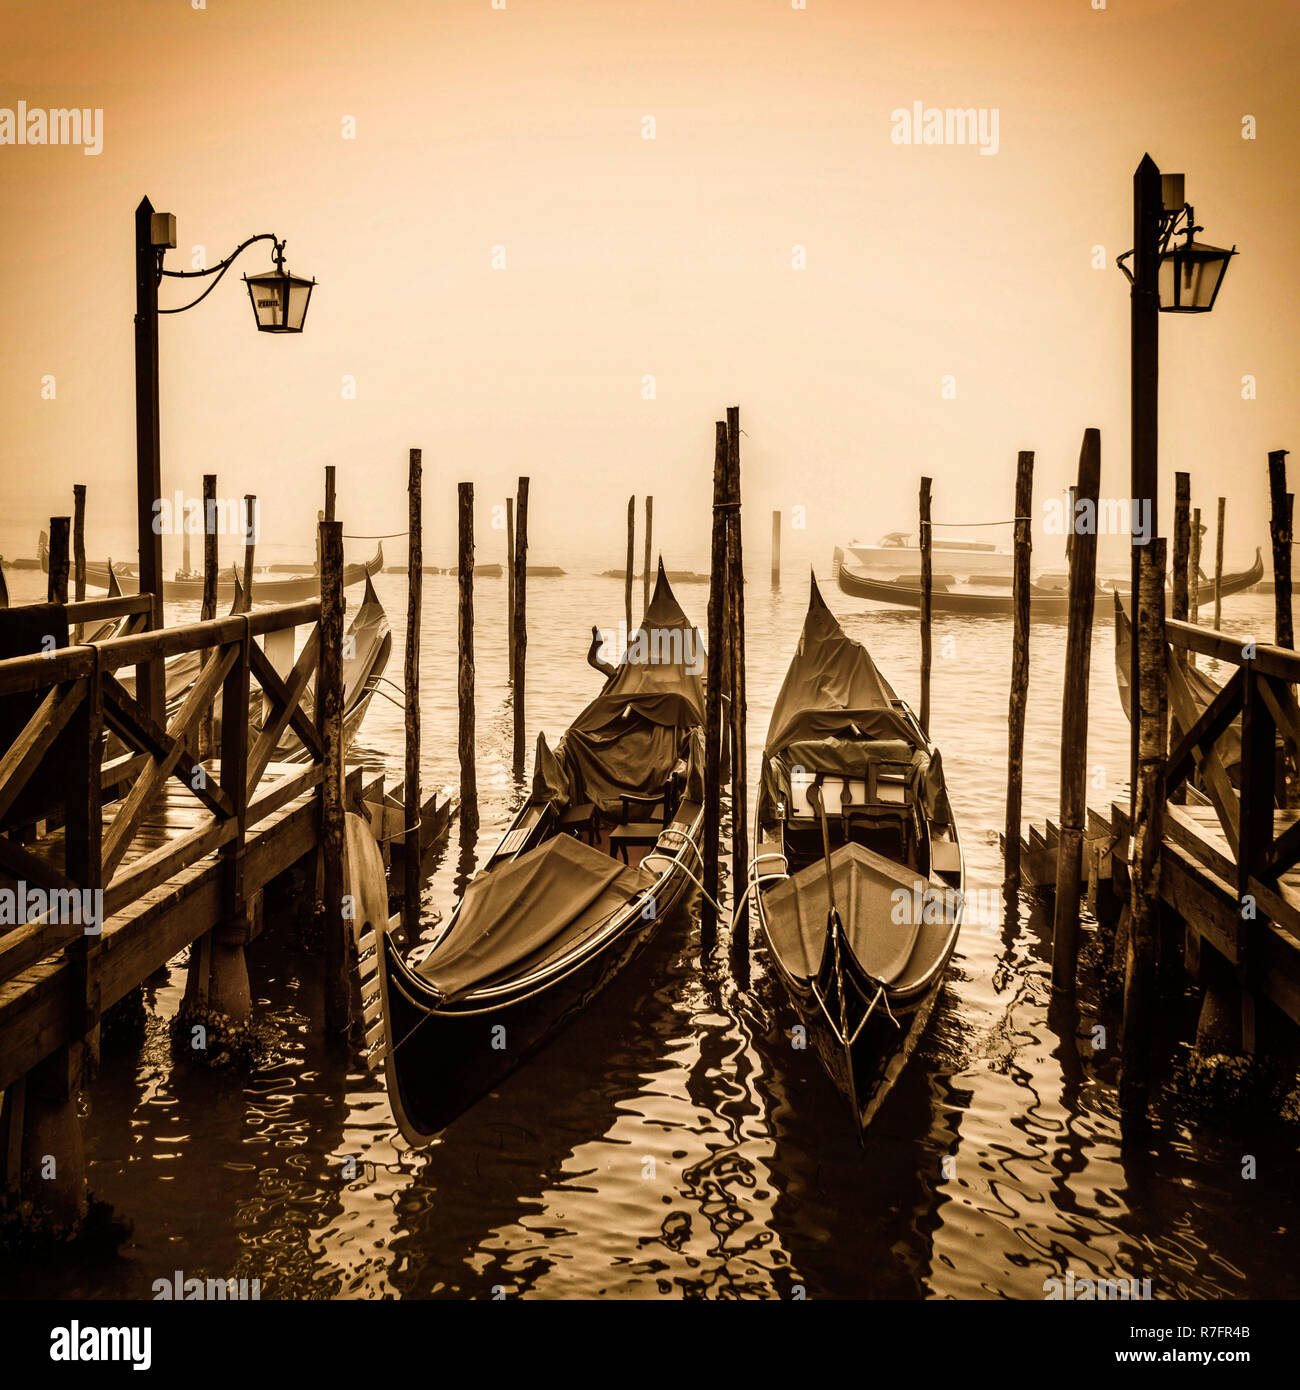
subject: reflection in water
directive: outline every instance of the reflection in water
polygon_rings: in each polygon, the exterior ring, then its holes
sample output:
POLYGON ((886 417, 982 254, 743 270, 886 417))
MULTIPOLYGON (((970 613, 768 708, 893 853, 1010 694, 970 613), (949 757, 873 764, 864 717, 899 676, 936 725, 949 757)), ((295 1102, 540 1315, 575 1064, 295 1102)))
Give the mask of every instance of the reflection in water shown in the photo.
MULTIPOLYGON (((644 952, 570 1028, 423 1152, 410 1151, 391 1120, 381 1076, 359 1071, 347 1046, 322 1038, 319 965, 273 926, 249 949, 250 978, 276 1050, 254 1075, 216 1074, 174 1062, 166 1029, 181 1000, 183 961, 147 982, 147 1034, 106 1056, 85 1127, 93 1188, 136 1226, 119 1259, 63 1271, 0 1269, 0 1292, 149 1297, 153 1280, 173 1275, 259 1278, 268 1297, 1041 1297, 1049 1276, 1150 1277, 1155 1297, 1300 1296, 1288 1243, 1298 1218, 1293 1155, 1278 1135, 1228 1135, 1165 1120, 1144 1145, 1124 1145, 1116 1112, 1113 1014, 1086 1001, 1076 1013, 1051 1006, 1049 924, 1029 898, 1009 895, 999 923, 968 925, 925 1036, 860 1150, 839 1098, 812 1054, 792 1046, 789 1017, 754 948, 745 989, 726 927, 702 941, 697 907, 668 918, 644 952), (1245 1153, 1256 1156, 1259 1178, 1242 1180, 1245 1153)), ((935 664, 933 721, 965 839, 971 888, 997 889, 1003 877, 996 844, 1003 813, 1009 623, 936 620, 935 664)), ((513 774, 502 601, 484 580, 478 606, 480 832, 461 824, 433 860, 424 941, 436 910, 446 914, 524 794, 513 774)), ((530 584, 529 730, 557 735, 599 684, 585 661, 590 626, 622 613, 621 584, 575 576, 530 584)), ((455 578, 429 576, 424 608, 425 776, 428 788, 455 779, 455 578)), ((751 786, 770 708, 805 611, 803 587, 748 596, 751 786)), ((1026 755, 1025 814, 1039 818, 1053 810, 1064 628, 1036 627, 1026 755)), ((1115 695, 1109 628, 1099 626, 1093 664, 1090 763, 1119 770, 1105 795, 1122 795, 1128 732, 1115 695)), ((833 604, 904 694, 916 684, 915 616, 854 610, 827 584, 833 604)), ((401 763, 401 711, 377 701, 364 731, 377 762, 401 763)), ((1225 625, 1258 626, 1269 601, 1247 595, 1226 601, 1225 625)), ((379 576, 400 651, 405 578, 379 576)), ((706 591, 693 585, 679 596, 699 620, 706 591)))

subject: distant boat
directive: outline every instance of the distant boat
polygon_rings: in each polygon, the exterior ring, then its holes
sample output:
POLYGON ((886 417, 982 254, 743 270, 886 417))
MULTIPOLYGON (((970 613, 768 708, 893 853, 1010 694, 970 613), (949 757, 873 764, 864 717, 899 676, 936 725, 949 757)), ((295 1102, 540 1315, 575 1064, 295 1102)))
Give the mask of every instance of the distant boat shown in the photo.
MULTIPOLYGON (((706 584, 710 582, 710 574, 688 571, 666 571, 666 576, 670 583, 676 584, 689 583, 702 583, 706 584)), ((598 577, 626 580, 626 569, 610 569, 599 573, 598 577)), ((641 573, 634 572, 634 581, 642 581, 644 577, 641 573)))
MULTIPOLYGON (((295 602, 317 597, 320 592, 320 576, 313 572, 285 578, 254 581, 251 599, 265 603, 295 602)), ((88 586, 107 589, 110 563, 121 581, 123 593, 138 593, 138 576, 127 572, 133 568, 107 561, 86 563, 86 581, 88 586)), ((165 600, 202 601, 204 584, 201 576, 163 580, 163 596, 165 600)), ((344 568, 344 586, 352 586, 383 569, 382 542, 374 555, 368 562, 348 565, 344 568)), ((219 571, 217 599, 219 603, 229 602, 236 595, 232 569, 219 571)), ((48 572, 48 541, 42 531, 39 549, 40 567, 48 572)))
MULTIPOLYGON (((988 579, 983 587, 953 583, 948 575, 932 580, 931 603, 933 613, 972 616, 1010 616, 1014 610, 1011 585, 988 579)), ((859 567, 846 564, 844 551, 837 546, 834 558, 836 579, 842 591, 852 597, 920 609, 922 594, 918 575, 911 573, 893 580, 867 574, 859 567)), ((1030 586, 1030 618, 1037 620, 1067 619, 1069 611, 1068 579, 1064 576, 1054 576, 1055 583, 1045 584, 1046 576, 1030 586)), ((1224 596, 1242 592, 1259 582, 1264 573, 1261 552, 1257 549, 1253 565, 1248 570, 1222 576, 1219 593, 1224 596)), ((1121 582, 1098 587, 1097 598, 1103 599, 1113 592, 1127 592, 1128 584, 1121 582)), ((1112 613, 1109 605, 1103 603, 1096 608, 1095 617, 1104 621, 1112 613)))
MULTIPOLYGON (((1011 575, 1013 555, 1009 547, 985 541, 934 535, 931 552, 944 567, 962 575, 1011 575)), ((878 573, 916 572, 920 567, 920 549, 913 534, 895 531, 885 535, 875 545, 852 541, 842 548, 854 567, 878 573)))

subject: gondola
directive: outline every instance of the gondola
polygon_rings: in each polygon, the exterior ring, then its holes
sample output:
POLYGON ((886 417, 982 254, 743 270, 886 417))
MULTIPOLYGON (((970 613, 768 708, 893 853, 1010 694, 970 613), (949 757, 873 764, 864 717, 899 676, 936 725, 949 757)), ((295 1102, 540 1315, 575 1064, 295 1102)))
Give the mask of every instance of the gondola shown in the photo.
POLYGON ((661 565, 653 598, 624 662, 551 750, 539 734, 531 794, 418 963, 403 959, 386 929, 380 932, 380 973, 389 1099, 399 1127, 411 1143, 424 1145, 519 1066, 591 1000, 638 950, 699 877, 702 832, 703 704, 699 636, 676 602, 661 565))
POLYGON ((957 941, 963 911, 964 863, 960 839, 948 799, 939 752, 878 670, 863 645, 848 638, 826 606, 814 580, 800 642, 776 701, 763 754, 757 833, 748 890, 756 900, 768 954, 805 1036, 849 1105, 859 1138, 876 1113, 921 1036, 957 941))
MULTIPOLYGON (((848 563, 842 549, 837 547, 834 554, 835 575, 841 591, 852 597, 916 608, 921 606, 922 593, 916 575, 905 575, 895 579, 875 577, 848 563)), ((989 588, 932 582, 931 601, 933 613, 973 616, 1010 616, 1013 612, 1013 595, 1008 587, 989 588)), ((1041 583, 1030 586, 1030 619, 1037 620, 1065 620, 1069 613, 1068 585, 1049 588, 1041 583)), ((1226 596, 1247 590, 1262 579, 1264 571, 1261 553, 1257 548, 1254 564, 1247 570, 1222 576, 1220 594, 1226 596)), ((1111 608, 1104 601, 1110 593, 1125 589, 1121 586, 1098 587, 1096 616, 1104 618, 1111 608)))
MULTIPOLYGON (((256 580, 251 598, 266 604, 297 602, 317 597, 320 592, 320 575, 314 572, 290 577, 256 580)), ((108 584, 110 565, 115 569, 125 594, 137 593, 139 586, 138 575, 124 572, 123 567, 109 562, 87 562, 86 581, 90 587, 106 588, 108 584)), ((189 600, 199 602, 203 599, 204 579, 200 576, 163 580, 163 598, 172 601, 189 600)), ((344 586, 349 587, 383 570, 383 553, 381 541, 375 555, 365 562, 344 566, 344 586)), ((217 602, 225 603, 235 596, 234 568, 218 573, 217 602)), ((42 569, 48 571, 48 539, 43 531, 38 546, 38 556, 42 569)))

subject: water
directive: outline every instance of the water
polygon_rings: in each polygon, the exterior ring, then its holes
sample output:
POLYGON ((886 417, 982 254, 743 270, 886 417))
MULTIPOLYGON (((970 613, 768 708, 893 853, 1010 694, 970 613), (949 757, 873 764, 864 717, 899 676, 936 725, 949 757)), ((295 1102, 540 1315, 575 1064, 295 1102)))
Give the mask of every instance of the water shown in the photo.
MULTIPOLYGON (((410 1151, 394 1127, 381 1077, 358 1070, 346 1045, 322 1039, 319 965, 272 928, 248 950, 256 1007, 277 1036, 276 1054, 251 1077, 203 1072, 173 1061, 166 1029, 184 988, 183 958, 148 982, 145 1043, 107 1054, 85 1106, 91 1187, 135 1227, 116 1260, 4 1278, 14 1293, 149 1297, 155 1278, 260 1277, 263 1297, 1041 1297, 1047 1277, 1150 1277, 1155 1298, 1300 1296, 1293 1259, 1297 1211, 1294 1141, 1166 1120, 1145 1150, 1121 1144, 1112 1046, 1093 1052, 1093 1023, 1117 1039, 1117 1019, 1090 1006, 1064 1036, 1049 1019, 1049 954, 1042 919, 1023 898, 998 922, 967 928, 923 1042, 859 1150, 839 1098, 810 1054, 793 1051, 784 1032, 791 1020, 756 951, 750 989, 742 992, 729 967, 726 941, 702 959, 697 921, 685 915, 666 921, 650 947, 568 1031, 424 1151, 410 1151), (1244 1154, 1256 1156, 1258 1177, 1242 1179, 1244 1154)), ((966 846, 970 889, 996 889, 1002 878, 997 839, 1004 813, 1009 621, 936 620, 932 723, 966 846)), ((554 739, 600 684, 585 660, 591 624, 616 625, 622 612, 622 583, 574 573, 529 584, 528 726, 554 739)), ((510 757, 502 580, 481 580, 476 593, 479 773, 483 826, 477 843, 454 829, 426 894, 443 912, 518 804, 510 757)), ((424 776, 429 787, 455 778, 455 579, 429 577, 423 610, 424 776)), ((1037 822, 1056 810, 1064 627, 1034 626, 1023 809, 1037 822)), ((796 582, 775 597, 754 583, 748 599, 751 787, 770 708, 802 623, 807 592, 796 582)), ((1099 624, 1093 656, 1089 764, 1093 805, 1126 795, 1128 730, 1116 696, 1111 626, 1099 624)), ((825 596, 905 697, 915 701, 919 645, 914 615, 855 603, 826 582, 825 596)), ((367 749, 396 771, 401 763, 401 711, 376 700, 362 734, 367 749)), ((1236 632, 1271 630, 1270 596, 1226 599, 1224 626, 1236 632)), ((391 675, 400 676, 405 576, 376 583, 396 629, 391 675)), ((693 584, 678 591, 684 608, 702 626, 707 592, 693 584)))

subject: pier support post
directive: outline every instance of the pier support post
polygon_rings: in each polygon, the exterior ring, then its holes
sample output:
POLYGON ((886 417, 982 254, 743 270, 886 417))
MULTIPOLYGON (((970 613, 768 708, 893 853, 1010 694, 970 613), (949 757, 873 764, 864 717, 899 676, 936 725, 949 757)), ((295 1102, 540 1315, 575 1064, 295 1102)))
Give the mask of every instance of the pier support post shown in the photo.
POLYGON ((337 495, 336 490, 336 465, 325 465, 325 485, 324 520, 331 522, 336 520, 337 495))
POLYGON ((347 943, 352 924, 344 918, 344 803, 342 646, 344 631, 343 554, 342 522, 321 522, 320 528, 322 566, 321 585, 320 655, 317 682, 317 714, 323 752, 320 842, 323 870, 324 931, 324 997, 326 1030, 331 1033, 346 1032, 350 1023, 351 992, 347 975, 347 943))
MULTIPOLYGON (((203 479, 203 562, 204 570, 201 621, 209 621, 216 616, 218 584, 218 558, 216 520, 216 489, 217 479, 215 474, 204 474, 203 479)), ((213 704, 209 700, 199 717, 199 758, 209 758, 215 753, 213 704)), ((211 659, 211 654, 204 652, 200 658, 201 668, 211 659)))
POLYGON ((1023 753, 1029 674, 1029 648, 1030 616, 1029 599, 1032 532, 1033 451, 1020 451, 1018 455, 1014 503, 1013 610, 1014 624, 1012 665, 1009 704, 1008 770, 1004 834, 1005 887, 1016 888, 1020 881, 1020 843, 1023 779, 1023 753))
MULTIPOLYGON (((1193 624, 1199 624, 1201 558, 1202 554, 1202 533, 1201 508, 1192 509, 1191 548, 1188 573, 1189 605, 1189 621, 1193 624)), ((1194 654, 1189 653, 1189 660, 1194 663, 1194 654)))
POLYGON ((932 583, 931 487, 932 481, 929 477, 921 477, 919 498, 919 535, 921 558, 921 607, 920 612, 921 646, 920 699, 919 721, 922 729, 928 738, 930 725, 932 583))
POLYGON ((1172 571, 1172 616, 1175 621, 1187 621, 1189 613, 1189 563, 1191 543, 1190 538, 1190 474, 1180 471, 1175 473, 1175 503, 1172 571))
POLYGON ((725 637, 724 632, 726 597, 726 521, 728 438, 727 422, 717 421, 715 427, 715 445, 710 578, 707 618, 708 657, 706 678, 705 769, 701 921, 703 933, 710 934, 717 928, 714 904, 718 895, 719 867, 721 749, 723 735, 722 694, 725 637))
POLYGON ((1153 537, 1142 549, 1134 614, 1134 641, 1139 651, 1139 679, 1131 709, 1139 732, 1138 778, 1131 853, 1131 911, 1125 975, 1121 1045, 1121 1108, 1126 1116, 1145 1116, 1150 1080, 1150 1016, 1154 1004, 1162 855, 1165 761, 1167 754, 1167 691, 1165 621, 1166 542, 1153 537))
POLYGON ((31 1204, 23 1223, 29 1234, 57 1241, 74 1239, 80 1232, 90 1207, 81 1126, 76 1107, 82 1084, 84 1048, 78 1042, 60 1047, 6 1092, 1 1135, 4 1139, 9 1202, 31 1204))
POLYGON ((1083 836, 1086 817, 1086 783, 1089 681, 1095 589, 1097 530, 1095 522, 1080 533, 1074 529, 1080 501, 1089 517, 1096 518, 1100 476, 1100 433, 1093 427, 1084 432, 1070 531, 1072 540, 1069 580, 1069 608, 1060 756, 1060 824, 1057 861, 1052 967, 1053 989, 1057 994, 1074 997, 1078 948, 1083 836))
POLYGON ((458 747, 462 809, 462 818, 477 825, 478 816, 475 759, 475 691, 473 587, 474 553, 473 510, 474 490, 471 481, 458 484, 458 572, 459 576, 458 643, 458 747))
POLYGON ((772 512, 771 572, 771 588, 778 591, 781 586, 781 543, 782 513, 779 509, 772 512))
POLYGON ((514 593, 513 671, 513 769, 516 779, 524 775, 526 731, 526 669, 527 635, 526 609, 527 529, 530 478, 520 477, 517 483, 517 497, 515 518, 514 593))
POLYGON ((408 598, 404 680, 405 693, 404 710, 405 756, 403 833, 403 919, 407 944, 414 944, 418 939, 420 908, 421 779, 420 774, 421 719, 420 696, 420 644, 422 617, 422 449, 410 448, 408 459, 408 598))

